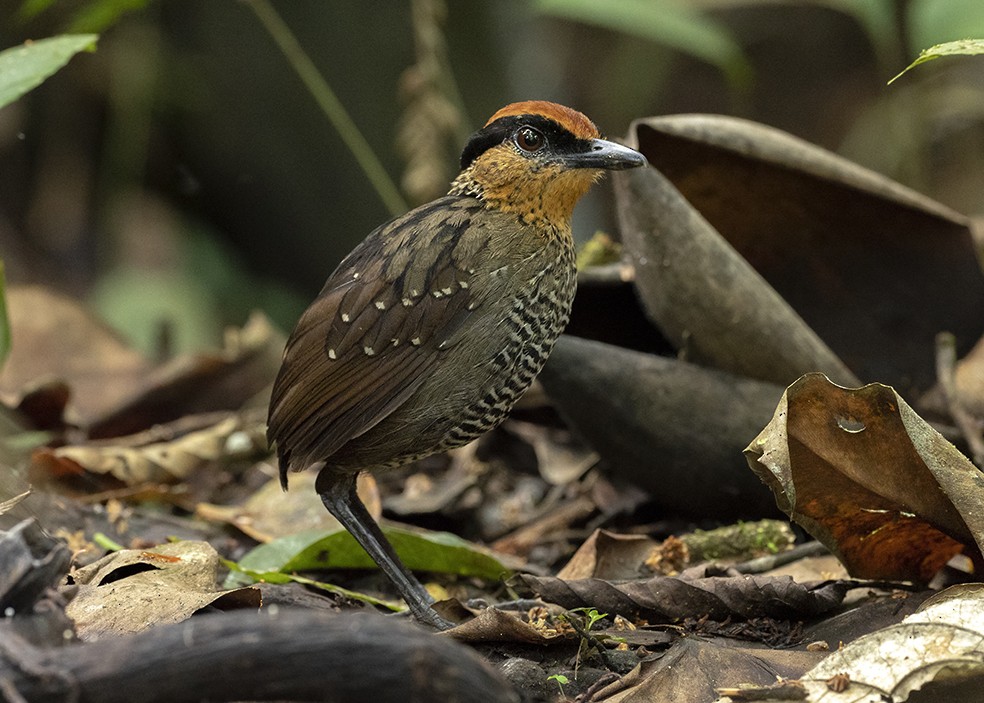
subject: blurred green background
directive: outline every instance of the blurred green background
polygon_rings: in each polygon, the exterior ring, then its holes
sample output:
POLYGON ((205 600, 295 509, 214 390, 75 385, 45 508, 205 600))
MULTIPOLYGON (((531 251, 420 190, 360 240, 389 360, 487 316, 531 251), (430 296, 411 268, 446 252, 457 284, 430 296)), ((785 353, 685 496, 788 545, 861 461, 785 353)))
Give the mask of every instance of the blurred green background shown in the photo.
MULTIPOLYGON (((287 330, 342 256, 400 206, 387 204, 279 48, 258 9, 274 8, 345 108, 409 206, 444 192, 465 137, 507 102, 533 98, 559 101, 584 111, 610 136, 622 136, 634 117, 685 112, 714 112, 745 117, 787 130, 919 189, 966 214, 984 214, 984 56, 933 61, 886 85, 924 47, 950 40, 984 36, 984 3, 979 0, 531 0, 366 2, 349 0, 0 0, 0 49, 72 30, 101 32, 97 53, 80 55, 46 83, 0 113, 0 251, 11 283, 43 283, 90 302, 147 353, 160 354, 163 329, 171 352, 217 345, 224 325, 241 324, 253 308, 261 308, 287 330)), ((598 188, 576 214, 575 229, 582 238, 612 226, 607 194, 598 188)))

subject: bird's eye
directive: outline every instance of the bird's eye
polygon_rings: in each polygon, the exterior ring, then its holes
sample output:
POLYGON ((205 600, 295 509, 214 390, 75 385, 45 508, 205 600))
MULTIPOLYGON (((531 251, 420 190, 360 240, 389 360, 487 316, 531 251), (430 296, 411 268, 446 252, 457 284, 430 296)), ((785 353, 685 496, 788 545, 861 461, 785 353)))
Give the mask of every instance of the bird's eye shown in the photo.
POLYGON ((516 133, 515 140, 516 144, 523 150, 527 152, 535 152, 539 150, 544 146, 545 138, 541 132, 531 127, 523 127, 516 133))

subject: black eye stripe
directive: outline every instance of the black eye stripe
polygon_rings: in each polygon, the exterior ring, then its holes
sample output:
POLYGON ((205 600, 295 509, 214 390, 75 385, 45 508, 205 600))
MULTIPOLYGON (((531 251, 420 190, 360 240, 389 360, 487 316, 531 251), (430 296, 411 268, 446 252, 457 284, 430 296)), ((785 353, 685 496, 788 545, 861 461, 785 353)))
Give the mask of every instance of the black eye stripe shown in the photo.
POLYGON ((551 150, 558 153, 573 153, 587 150, 587 140, 580 140, 553 120, 539 115, 520 115, 501 118, 473 134, 464 148, 461 157, 461 170, 465 169, 487 150, 513 139, 520 127, 527 126, 542 133, 551 150))

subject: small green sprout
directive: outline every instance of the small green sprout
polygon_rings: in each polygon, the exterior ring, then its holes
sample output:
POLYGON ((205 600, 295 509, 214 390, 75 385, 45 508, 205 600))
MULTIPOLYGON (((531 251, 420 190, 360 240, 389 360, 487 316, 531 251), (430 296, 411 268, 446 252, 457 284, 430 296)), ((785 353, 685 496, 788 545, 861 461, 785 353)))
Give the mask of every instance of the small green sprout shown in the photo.
POLYGON ((569 678, 562 674, 554 674, 547 677, 548 682, 551 680, 556 681, 561 695, 566 699, 567 697, 563 690, 563 686, 569 683, 569 678))

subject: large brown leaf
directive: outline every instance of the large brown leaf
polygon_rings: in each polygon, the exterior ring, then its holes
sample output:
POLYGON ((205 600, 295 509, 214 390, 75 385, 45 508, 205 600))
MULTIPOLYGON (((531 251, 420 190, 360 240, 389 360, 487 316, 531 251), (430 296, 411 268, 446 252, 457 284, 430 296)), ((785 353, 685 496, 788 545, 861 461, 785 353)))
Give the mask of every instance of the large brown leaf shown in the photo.
POLYGON ((627 251, 636 271, 635 284, 647 314, 689 360, 748 377, 784 385, 808 371, 821 370, 846 383, 856 383, 855 376, 783 298, 767 283, 657 169, 649 168, 615 174, 614 180, 620 227, 627 251))
MULTIPOLYGON (((777 129, 741 119, 711 115, 676 115, 643 119, 634 123, 628 136, 704 220, 725 238, 861 379, 882 379, 898 387, 926 389, 935 379, 932 355, 933 339, 941 329, 955 333, 960 356, 984 333, 984 281, 966 217, 889 179, 777 129)), ((716 269, 714 261, 685 256, 694 246, 683 240, 681 249, 668 251, 668 258, 648 260, 657 279, 678 262, 699 279, 713 273, 709 293, 731 287, 730 268, 716 269)), ((766 348, 773 346, 784 360, 785 335, 758 340, 766 348)), ((616 183, 643 179, 644 169, 617 174, 616 183)), ((670 297, 680 294, 667 285, 663 292, 670 297)), ((684 280, 680 292, 693 287, 684 280)), ((808 371, 827 370, 819 365, 808 371)))
POLYGON ((962 550, 980 563, 984 531, 984 476, 967 459, 912 410, 890 387, 875 383, 855 390, 836 386, 820 374, 808 374, 787 389, 770 423, 745 451, 749 465, 774 492, 778 506, 838 556, 854 577, 927 581, 951 558, 962 550))

